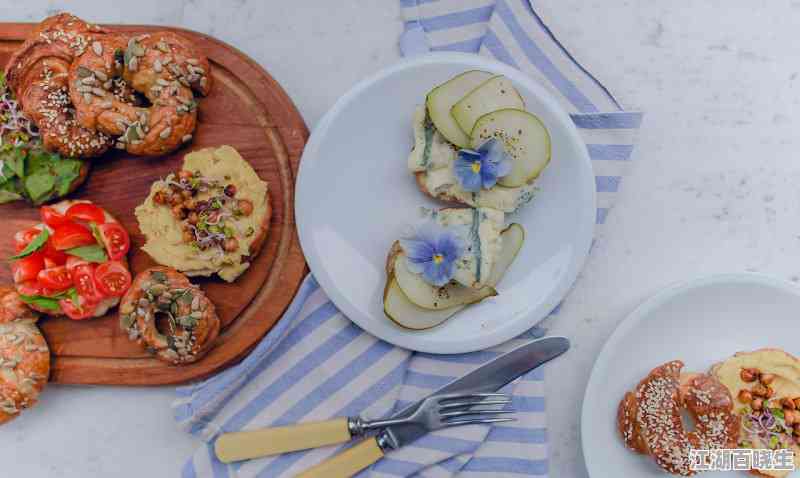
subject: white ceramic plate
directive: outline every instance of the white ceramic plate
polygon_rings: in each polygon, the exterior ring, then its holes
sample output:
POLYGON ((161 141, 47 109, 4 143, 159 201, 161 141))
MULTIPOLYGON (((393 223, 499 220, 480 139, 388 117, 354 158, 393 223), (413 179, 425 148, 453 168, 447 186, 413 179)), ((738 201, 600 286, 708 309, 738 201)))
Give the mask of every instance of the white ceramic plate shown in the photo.
POLYGON ((535 325, 559 303, 576 279, 590 248, 595 217, 595 183, 586 148, 567 114, 540 85, 511 67, 473 55, 441 52, 403 61, 359 83, 338 101, 315 128, 302 157, 296 191, 296 212, 301 245, 313 274, 337 307, 360 327, 389 342, 413 350, 435 353, 457 353, 483 349, 506 341, 535 325), (443 207, 419 191, 405 163, 413 144, 411 123, 415 106, 423 103, 427 91, 455 75, 474 68, 505 75, 512 80, 525 99, 527 109, 541 118, 552 136, 552 160, 537 183, 540 190, 533 202, 506 219, 523 224, 528 234, 525 245, 498 288, 500 296, 469 307, 435 329, 414 332, 399 327, 383 315, 382 298, 385 280, 384 266, 388 249, 408 226, 419 222, 419 206, 443 207))
MULTIPOLYGON (((671 360, 679 359, 685 362, 685 371, 707 371, 711 365, 740 351, 749 351, 765 347, 778 347, 790 352, 797 352, 797 315, 800 308, 800 289, 785 281, 756 274, 734 274, 713 276, 670 287, 645 302, 621 323, 605 345, 597 359, 586 389, 582 413, 582 447, 589 475, 593 478, 620 476, 631 478, 668 476, 650 458, 629 451, 623 445, 616 428, 617 405, 626 391, 632 389, 652 368, 671 360)), ((715 472, 710 474, 717 478, 728 478, 750 476, 739 472, 715 472)))

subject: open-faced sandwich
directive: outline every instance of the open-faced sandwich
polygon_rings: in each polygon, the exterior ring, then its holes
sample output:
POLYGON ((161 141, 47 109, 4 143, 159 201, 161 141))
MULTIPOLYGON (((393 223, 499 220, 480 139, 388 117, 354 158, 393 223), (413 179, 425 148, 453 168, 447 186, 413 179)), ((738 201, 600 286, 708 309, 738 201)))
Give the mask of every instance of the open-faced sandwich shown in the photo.
POLYGON ((384 313, 398 325, 411 329, 424 329, 436 326, 467 306, 499 294, 495 288, 514 259, 524 240, 524 230, 518 223, 505 227, 503 212, 488 208, 448 208, 430 212, 413 234, 394 243, 388 255, 386 267, 387 279, 384 295, 384 313))
POLYGON ((182 170, 154 183, 146 200, 135 212, 141 230, 148 240, 142 249, 161 265, 173 268, 190 276, 209 276, 214 274, 231 283, 249 267, 252 259, 258 253, 266 238, 271 212, 267 185, 235 149, 228 145, 193 152, 185 156, 182 170))
MULTIPOLYGON (((737 438, 737 448, 766 449, 772 450, 790 449, 796 457, 800 456, 800 360, 783 350, 771 348, 766 348, 750 352, 739 352, 732 357, 712 367, 711 374, 720 380, 730 391, 735 398, 735 411, 741 418, 741 427, 737 438)), ((792 472, 784 470, 753 470, 756 475, 774 477, 785 477, 792 472)))
POLYGON ((480 71, 468 71, 433 89, 427 96, 425 106, 418 106, 413 116, 414 147, 408 159, 408 167, 415 176, 420 189, 431 197, 474 207, 488 207, 511 213, 532 199, 535 181, 550 161, 550 136, 543 123, 534 115, 526 111, 522 97, 507 78, 480 71))
POLYGON ((126 257, 130 245, 129 234, 111 214, 88 201, 65 201, 49 206, 43 206, 40 210, 43 222, 15 234, 15 255, 10 258, 15 286, 22 300, 35 310, 53 316, 67 315, 71 319, 78 320, 102 316, 110 309, 116 306, 132 282, 126 257))

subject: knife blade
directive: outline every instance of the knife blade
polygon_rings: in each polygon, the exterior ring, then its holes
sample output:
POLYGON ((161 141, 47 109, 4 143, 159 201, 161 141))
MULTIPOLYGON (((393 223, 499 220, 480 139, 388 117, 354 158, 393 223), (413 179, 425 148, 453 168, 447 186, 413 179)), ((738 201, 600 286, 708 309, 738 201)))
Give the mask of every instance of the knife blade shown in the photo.
MULTIPOLYGON (((501 388, 520 376, 559 356, 568 350, 570 346, 569 340, 564 337, 545 337, 522 345, 500 356, 442 387, 429 395, 464 394, 493 392, 501 388)), ((412 442, 429 432, 424 427, 409 423, 389 426, 378 435, 378 443, 390 448, 395 449, 412 442)), ((403 418, 412 414, 421 404, 424 399, 407 406, 391 418, 403 418)))

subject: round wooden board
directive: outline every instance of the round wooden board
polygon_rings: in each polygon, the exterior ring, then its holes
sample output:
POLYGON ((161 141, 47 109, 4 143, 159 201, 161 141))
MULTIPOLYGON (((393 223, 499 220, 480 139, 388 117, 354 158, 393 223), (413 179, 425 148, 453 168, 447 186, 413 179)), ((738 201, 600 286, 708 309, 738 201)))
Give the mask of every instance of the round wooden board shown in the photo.
MULTIPOLYGON (((277 82, 254 61, 234 48, 206 35, 184 30, 172 29, 192 39, 207 53, 212 65, 213 89, 209 96, 200 101, 198 127, 192 143, 167 156, 152 159, 129 156, 123 152, 115 151, 93 161, 93 169, 86 184, 70 197, 92 200, 116 216, 132 235, 132 250, 129 256, 134 274, 154 264, 148 255, 139 249, 145 243, 132 211, 145 199, 154 180, 180 168, 183 156, 193 150, 226 144, 234 146, 268 184, 273 213, 267 242, 248 271, 231 285, 217 278, 195 280, 215 303, 223 324, 223 329, 213 349, 198 363, 179 367, 169 365, 153 358, 129 340, 119 327, 116 309, 103 318, 77 322, 62 318, 45 318, 40 323, 53 355, 51 382, 75 384, 152 385, 181 383, 205 377, 244 357, 282 315, 293 297, 307 271, 297 236, 294 218, 294 182, 300 157, 308 136, 307 127, 292 102, 277 82)), ((3 223, 0 233, 0 258, 13 255, 13 233, 38 222, 38 209, 22 203, 0 205, 3 223)), ((33 24, 0 24, 0 64, 4 66, 13 51, 29 33, 33 24)), ((110 26, 114 31, 143 32, 170 29, 150 26, 110 26)), ((9 263, 4 260, 0 270, 0 283, 11 283, 9 263)))

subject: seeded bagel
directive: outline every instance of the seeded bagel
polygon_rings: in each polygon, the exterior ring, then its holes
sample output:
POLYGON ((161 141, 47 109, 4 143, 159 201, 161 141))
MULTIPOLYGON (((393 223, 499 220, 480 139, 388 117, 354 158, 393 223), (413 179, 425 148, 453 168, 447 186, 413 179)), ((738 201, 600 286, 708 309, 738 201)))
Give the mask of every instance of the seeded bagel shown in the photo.
POLYGON ((122 300, 120 307, 120 326, 130 339, 135 341, 152 353, 160 360, 175 365, 181 365, 195 362, 204 356, 212 346, 219 332, 221 325, 213 304, 200 288, 190 283, 186 276, 173 269, 165 267, 154 267, 137 275, 131 287, 122 300))

